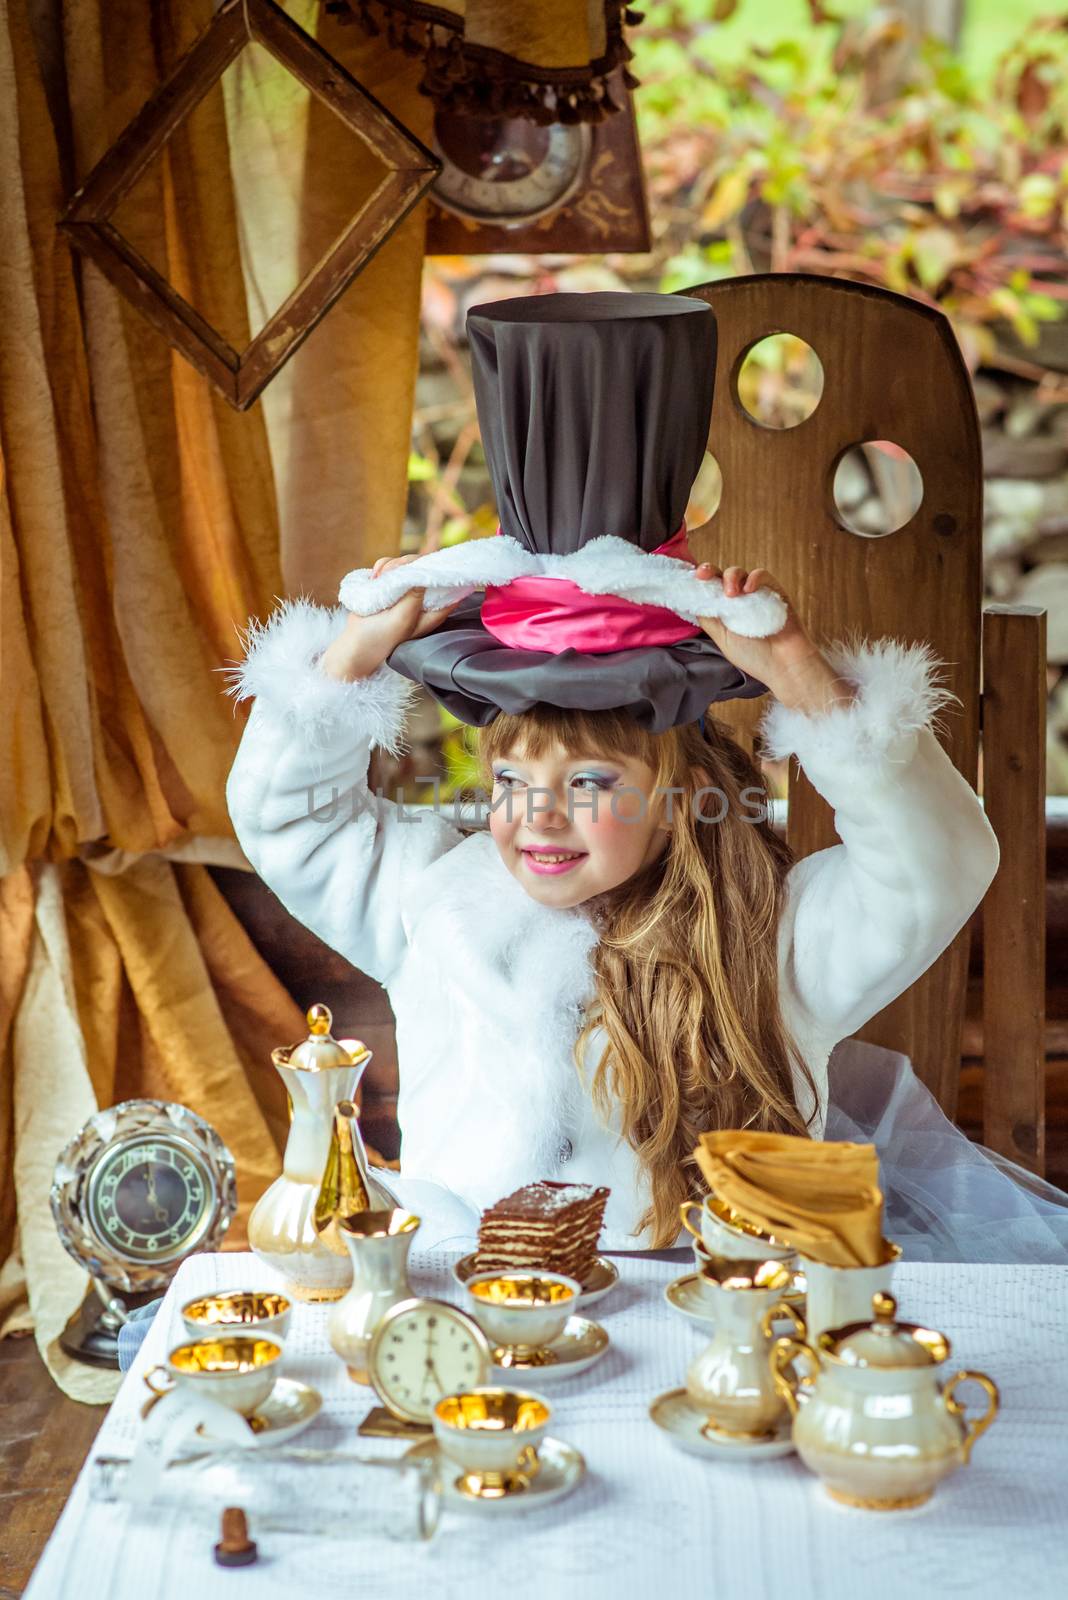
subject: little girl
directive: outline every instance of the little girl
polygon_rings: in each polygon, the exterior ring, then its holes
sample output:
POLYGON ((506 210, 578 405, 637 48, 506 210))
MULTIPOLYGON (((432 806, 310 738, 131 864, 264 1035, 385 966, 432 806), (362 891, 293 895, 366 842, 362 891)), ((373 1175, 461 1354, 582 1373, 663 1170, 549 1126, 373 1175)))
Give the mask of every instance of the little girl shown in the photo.
MULTIPOLYGON (((704 627, 730 661, 765 682, 775 698, 760 731, 773 758, 794 754, 833 808, 841 844, 797 862, 763 816, 768 797, 760 770, 714 718, 651 735, 621 713, 546 709, 495 719, 478 741, 492 791, 491 831, 464 836, 443 814, 411 815, 366 790, 371 744, 397 751, 411 686, 384 662, 396 646, 442 615, 418 616, 419 590, 371 618, 290 602, 252 639, 239 693, 257 698, 227 789, 231 818, 249 861, 296 918, 386 987, 396 1017, 402 1174, 441 1183, 477 1209, 539 1176, 610 1185, 605 1248, 663 1247, 677 1238, 678 1201, 701 1190, 688 1158, 702 1130, 737 1125, 822 1135, 829 1051, 917 979, 953 939, 981 900, 998 867, 998 845, 979 802, 930 729, 939 703, 929 650, 887 642, 819 652, 790 606, 788 624, 769 640, 744 639, 710 618, 704 627), (553 868, 537 858, 565 853, 573 859, 553 868)), ((730 568, 721 576, 727 597, 775 583, 769 574, 730 568)))
POLYGON ((469 316, 480 415, 504 536, 428 557, 383 561, 346 581, 352 611, 289 601, 262 627, 253 623, 234 692, 256 699, 226 791, 231 817, 249 861, 295 917, 386 988, 394 1010, 400 1073, 401 1183, 465 1202, 471 1232, 479 1210, 523 1183, 545 1176, 610 1186, 604 1249, 661 1248, 677 1240, 679 1201, 701 1190, 690 1154, 705 1129, 744 1126, 824 1136, 829 1052, 922 975, 965 925, 998 869, 998 846, 979 801, 931 731, 934 714, 954 697, 938 685, 931 647, 884 640, 818 647, 770 572, 693 565, 678 518, 708 435, 710 312, 680 297, 579 295, 479 308, 469 316), (400 749, 412 678, 477 725, 490 827, 467 835, 439 810, 416 816, 367 790, 370 748, 400 749), (794 756, 833 808, 840 843, 797 862, 769 824, 763 774, 722 724, 698 711, 719 699, 771 691, 760 735, 771 758, 794 756), (633 400, 650 389, 650 350, 681 378, 670 427, 658 428, 633 400), (582 383, 599 396, 592 424, 563 356, 607 318, 588 302, 617 301, 612 342, 582 344, 582 383), (559 452, 531 458, 534 410, 559 452), (595 495, 589 491, 604 428, 614 441, 595 495), (777 606, 775 626, 753 625, 756 604, 777 606), (572 486, 566 516, 567 471, 548 467, 570 448, 572 486), (487 326, 494 340, 492 363, 477 365, 487 326), (677 474, 652 471, 680 451, 677 474), (648 603, 654 578, 670 603, 648 603), (603 527, 637 529, 625 544, 603 527), (582 564, 598 545, 597 577, 582 564))

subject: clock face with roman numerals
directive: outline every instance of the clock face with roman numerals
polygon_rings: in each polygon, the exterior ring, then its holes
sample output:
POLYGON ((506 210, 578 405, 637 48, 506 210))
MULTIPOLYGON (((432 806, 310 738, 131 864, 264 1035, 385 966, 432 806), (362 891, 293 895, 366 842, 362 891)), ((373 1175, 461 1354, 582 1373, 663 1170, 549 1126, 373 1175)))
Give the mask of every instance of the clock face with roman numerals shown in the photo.
POLYGON ((176 1140, 151 1136, 110 1149, 99 1163, 90 1184, 87 1207, 89 1224, 110 1247, 139 1261, 166 1261, 187 1251, 201 1229, 212 1198, 212 1182, 208 1171, 191 1148, 176 1140))
POLYGON ((466 1392, 487 1382, 491 1369, 490 1343, 473 1319, 448 1303, 432 1299, 410 1299, 393 1306, 377 1329, 369 1351, 369 1372, 376 1391, 390 1411, 408 1421, 429 1422, 435 1404, 444 1395, 466 1392))

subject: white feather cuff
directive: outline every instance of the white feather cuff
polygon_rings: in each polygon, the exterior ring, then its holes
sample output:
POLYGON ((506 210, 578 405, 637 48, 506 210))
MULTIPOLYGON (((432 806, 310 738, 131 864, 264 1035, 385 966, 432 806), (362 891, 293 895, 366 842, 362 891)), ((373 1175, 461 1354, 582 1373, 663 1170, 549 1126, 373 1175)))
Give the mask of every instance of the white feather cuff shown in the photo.
POLYGON ((284 601, 264 625, 253 617, 241 639, 246 651, 244 660, 227 668, 228 692, 238 701, 254 697, 313 749, 324 746, 343 731, 364 735, 372 746, 381 746, 394 755, 402 753, 406 716, 418 691, 414 684, 384 664, 367 677, 346 683, 322 671, 317 658, 344 629, 346 610, 321 607, 304 598, 284 601))
POLYGON ((531 553, 509 536, 491 536, 433 552, 372 577, 372 568, 352 570, 341 582, 339 600, 348 610, 366 616, 385 610, 413 588, 425 588, 423 610, 446 607, 489 585, 504 585, 514 578, 530 576, 566 578, 588 594, 615 596, 635 603, 662 606, 695 625, 702 616, 718 618, 742 637, 766 638, 780 631, 788 620, 785 601, 768 587, 748 595, 725 598, 721 579, 699 580, 689 562, 647 552, 619 537, 607 535, 593 539, 573 553, 565 555, 531 553))
POLYGON ((895 760, 894 748, 903 736, 931 726, 939 709, 959 698, 936 681, 935 674, 944 666, 928 642, 909 645, 890 637, 861 643, 836 641, 822 649, 822 654, 837 674, 859 688, 854 700, 813 715, 773 701, 759 728, 765 754, 776 761, 795 753, 804 768, 822 764, 868 766, 895 760))

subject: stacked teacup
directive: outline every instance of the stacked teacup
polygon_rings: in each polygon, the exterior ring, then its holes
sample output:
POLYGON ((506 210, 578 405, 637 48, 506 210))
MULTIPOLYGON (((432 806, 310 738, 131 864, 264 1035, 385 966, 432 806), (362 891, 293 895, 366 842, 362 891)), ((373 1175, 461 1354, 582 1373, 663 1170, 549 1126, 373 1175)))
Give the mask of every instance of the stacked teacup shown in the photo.
POLYGON ((170 1351, 165 1362, 146 1371, 145 1384, 159 1397, 177 1388, 251 1417, 270 1395, 275 1386, 291 1315, 291 1304, 285 1296, 273 1292, 233 1291, 198 1297, 184 1304, 181 1314, 187 1337, 170 1351))

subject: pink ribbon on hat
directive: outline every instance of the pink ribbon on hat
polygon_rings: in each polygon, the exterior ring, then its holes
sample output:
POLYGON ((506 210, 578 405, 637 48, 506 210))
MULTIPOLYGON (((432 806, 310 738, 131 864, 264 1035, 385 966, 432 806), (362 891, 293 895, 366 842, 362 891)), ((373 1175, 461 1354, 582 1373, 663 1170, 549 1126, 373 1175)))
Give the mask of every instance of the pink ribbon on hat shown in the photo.
MULTIPOLYGON (((700 634, 703 630, 666 607, 629 601, 618 596, 589 594, 568 579, 556 577, 520 576, 501 586, 487 585, 480 614, 483 625, 496 639, 512 648, 559 654, 568 649, 591 654, 674 644, 700 634)), ((685 519, 673 536, 650 553, 664 555, 696 565, 688 545, 685 519)))

